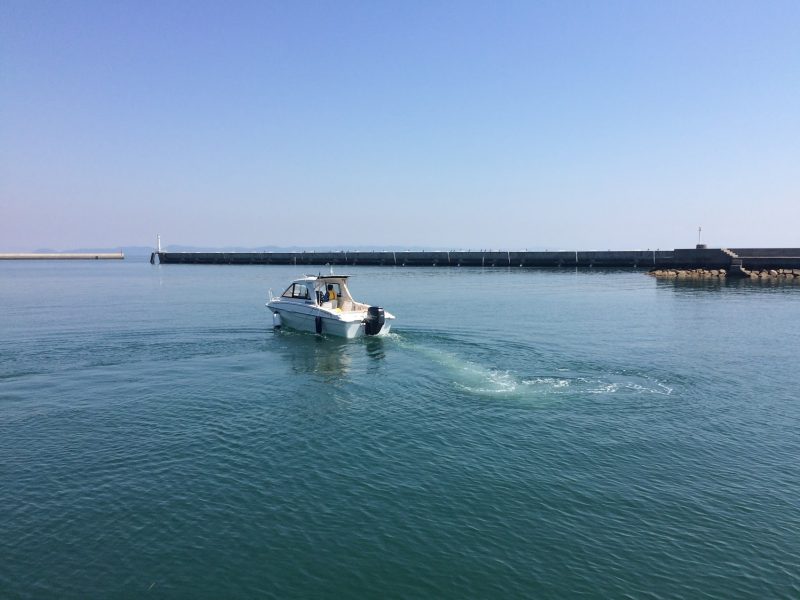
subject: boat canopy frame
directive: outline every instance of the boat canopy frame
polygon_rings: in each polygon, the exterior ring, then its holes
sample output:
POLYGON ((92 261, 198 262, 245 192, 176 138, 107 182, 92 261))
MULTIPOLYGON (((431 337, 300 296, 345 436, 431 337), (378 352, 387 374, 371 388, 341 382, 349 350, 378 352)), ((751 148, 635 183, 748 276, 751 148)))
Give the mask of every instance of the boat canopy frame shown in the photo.
POLYGON ((280 296, 282 298, 298 300, 303 300, 316 306, 322 306, 321 298, 327 290, 328 283, 335 283, 339 285, 339 301, 347 301, 353 304, 362 304, 354 299, 347 285, 347 281, 349 275, 307 275, 304 277, 293 280, 280 296), (309 291, 313 290, 314 294, 303 297, 295 296, 294 294, 286 295, 298 284, 305 286, 309 291))

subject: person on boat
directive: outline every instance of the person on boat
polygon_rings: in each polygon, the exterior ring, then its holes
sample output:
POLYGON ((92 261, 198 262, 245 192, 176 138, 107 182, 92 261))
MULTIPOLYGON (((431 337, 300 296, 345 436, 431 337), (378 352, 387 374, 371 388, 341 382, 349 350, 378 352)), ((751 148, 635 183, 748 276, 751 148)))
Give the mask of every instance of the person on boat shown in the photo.
POLYGON ((336 301, 337 295, 334 289, 332 284, 327 284, 327 291, 323 298, 324 303, 328 301, 334 302, 336 301))

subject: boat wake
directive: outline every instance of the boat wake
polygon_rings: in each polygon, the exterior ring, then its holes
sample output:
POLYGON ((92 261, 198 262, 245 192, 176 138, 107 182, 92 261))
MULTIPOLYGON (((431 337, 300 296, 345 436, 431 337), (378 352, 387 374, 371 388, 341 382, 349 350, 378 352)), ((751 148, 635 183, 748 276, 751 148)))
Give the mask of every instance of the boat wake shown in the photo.
MULTIPOLYGON (((615 394, 641 394, 670 396, 675 389, 662 382, 649 376, 626 373, 603 372, 595 374, 572 373, 567 369, 559 369, 559 374, 524 376, 502 368, 486 366, 450 350, 412 341, 406 334, 392 333, 388 336, 402 348, 424 358, 429 363, 435 366, 435 370, 450 377, 452 386, 461 391, 480 396, 495 396, 517 398, 530 398, 563 395, 578 396, 586 394, 596 395, 615 394)), ((451 346, 459 344, 451 340, 443 340, 451 346)))

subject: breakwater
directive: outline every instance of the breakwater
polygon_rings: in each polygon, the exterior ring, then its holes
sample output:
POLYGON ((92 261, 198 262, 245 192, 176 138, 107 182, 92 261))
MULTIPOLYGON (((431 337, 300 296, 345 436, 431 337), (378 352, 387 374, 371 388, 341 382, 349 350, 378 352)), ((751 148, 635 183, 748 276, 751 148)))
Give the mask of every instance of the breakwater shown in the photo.
POLYGON ((787 269, 789 268, 752 270, 744 269, 734 270, 730 273, 725 269, 660 269, 652 270, 648 273, 656 278, 675 279, 704 279, 725 278, 730 275, 738 277, 747 277, 751 279, 778 279, 796 282, 800 282, 800 269, 787 269))
POLYGON ((119 260, 124 259, 124 253, 118 253, 0 253, 0 260, 119 260))
POLYGON ((151 262, 158 261, 163 264, 300 265, 314 266, 333 265, 392 266, 491 267, 554 267, 558 268, 581 267, 604 268, 683 269, 763 269, 800 268, 800 248, 759 248, 740 249, 718 248, 694 248, 667 250, 597 251, 385 251, 283 252, 244 253, 239 252, 153 252, 151 262))

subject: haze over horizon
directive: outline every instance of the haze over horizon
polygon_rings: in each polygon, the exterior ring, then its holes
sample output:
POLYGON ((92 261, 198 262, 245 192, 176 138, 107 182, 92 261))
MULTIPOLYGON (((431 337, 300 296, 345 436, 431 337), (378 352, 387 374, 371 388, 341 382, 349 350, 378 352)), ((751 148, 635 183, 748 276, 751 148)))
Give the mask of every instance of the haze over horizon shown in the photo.
POLYGON ((646 249, 694 246, 699 225, 709 246, 800 246, 800 76, 800 3, 790 2, 420 3, 179 3, 30 2, 7 0, 0 9, 0 251, 153 245, 158 232, 166 245, 227 246, 646 249))

